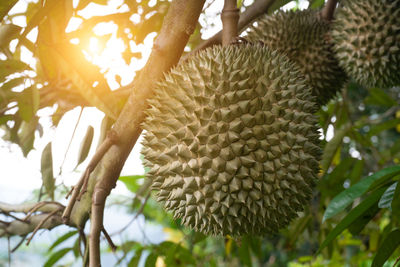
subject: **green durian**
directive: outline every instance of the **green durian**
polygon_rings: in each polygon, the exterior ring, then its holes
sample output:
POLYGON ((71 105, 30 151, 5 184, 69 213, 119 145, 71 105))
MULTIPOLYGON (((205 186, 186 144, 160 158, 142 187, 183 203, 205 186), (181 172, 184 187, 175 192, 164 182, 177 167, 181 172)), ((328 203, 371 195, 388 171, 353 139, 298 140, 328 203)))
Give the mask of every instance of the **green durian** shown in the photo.
POLYGON ((346 78, 344 71, 340 68, 332 50, 332 45, 328 40, 328 35, 330 28, 330 23, 320 18, 319 12, 312 10, 305 10, 301 11, 292 11, 288 12, 280 11, 272 15, 266 15, 257 20, 248 30, 245 38, 252 42, 261 41, 273 49, 285 54, 292 60, 297 63, 313 89, 313 93, 317 98, 317 104, 323 105, 333 98, 342 88, 346 78))
POLYGON ((143 126, 145 132, 142 151, 145 164, 151 170, 146 174, 152 181, 152 188, 158 191, 158 201, 165 201, 165 208, 173 212, 175 219, 180 218, 183 224, 206 234, 239 236, 245 234, 263 234, 277 231, 291 221, 309 200, 319 167, 318 161, 321 153, 316 118, 313 114, 317 109, 309 86, 298 67, 284 56, 263 46, 242 44, 225 47, 216 46, 204 50, 173 68, 157 86, 154 95, 149 101, 149 107, 143 126))
POLYGON ((334 49, 340 64, 350 77, 362 85, 369 87, 388 87, 400 85, 400 0, 354 0, 352 1, 343 1, 342 5, 337 9, 332 29, 332 37, 334 44, 334 49))

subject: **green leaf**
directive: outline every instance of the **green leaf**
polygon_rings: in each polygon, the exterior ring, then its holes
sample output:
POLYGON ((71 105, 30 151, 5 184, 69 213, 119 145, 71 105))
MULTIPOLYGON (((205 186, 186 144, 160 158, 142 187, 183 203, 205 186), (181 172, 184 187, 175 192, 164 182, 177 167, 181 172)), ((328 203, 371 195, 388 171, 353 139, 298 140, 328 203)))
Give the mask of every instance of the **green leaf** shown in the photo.
POLYGON ((388 107, 396 106, 397 104, 397 102, 393 99, 383 90, 379 88, 371 88, 368 90, 370 95, 365 99, 365 103, 371 105, 375 105, 379 106, 388 107))
POLYGON ((379 188, 373 192, 357 206, 348 213, 336 226, 328 235, 323 242, 318 250, 317 254, 318 253, 337 237, 341 233, 349 226, 367 211, 378 201, 381 195, 382 195, 386 188, 379 188))
POLYGON ((249 244, 248 239, 242 239, 242 243, 239 247, 238 245, 238 253, 239 259, 243 265, 244 266, 252 267, 252 262, 250 252, 249 244))
POLYGON ((145 263, 145 267, 154 267, 156 263, 158 256, 159 255, 157 255, 153 252, 151 253, 150 253, 146 259, 145 263))
POLYGON ((139 262, 142 255, 143 249, 144 248, 139 248, 141 249, 136 250, 134 255, 131 259, 128 264, 128 267, 135 267, 139 266, 139 262))
POLYGON ((396 118, 396 119, 389 120, 379 124, 372 126, 370 130, 367 135, 370 137, 378 134, 383 131, 395 128, 399 123, 400 125, 400 118, 396 118))
POLYGON ((358 235, 364 228, 376 215, 379 211, 378 203, 376 203, 371 207, 352 223, 348 228, 351 234, 354 235, 358 235))
POLYGON ((391 232, 385 239, 382 243, 382 244, 379 248, 373 260, 371 267, 378 267, 383 266, 386 261, 392 254, 400 245, 400 230, 396 229, 391 232))
POLYGON ((53 253, 45 263, 43 266, 44 267, 49 267, 53 266, 53 265, 70 251, 73 249, 71 248, 65 248, 53 253))
POLYGON ((77 166, 83 162, 87 157, 91 146, 94 134, 94 129, 90 124, 87 129, 86 133, 81 143, 80 149, 78 155, 78 159, 77 166))
POLYGON ((44 149, 42 153, 41 160, 41 170, 43 186, 44 186, 46 192, 53 201, 54 199, 55 179, 54 180, 53 171, 52 149, 52 145, 50 141, 44 149))
POLYGON ((25 157, 27 156, 29 152, 33 149, 33 145, 35 137, 35 132, 39 124, 38 123, 38 117, 35 116, 28 122, 23 121, 18 131, 18 138, 17 142, 21 148, 25 157))
POLYGON ((386 180, 400 173, 400 166, 392 166, 379 171, 374 174, 363 179, 356 184, 343 191, 332 199, 327 208, 324 214, 322 222, 326 221, 325 220, 330 218, 342 211, 351 203, 357 198, 366 192, 370 188, 374 181, 381 180, 386 180))
POLYGON ((342 143, 343 139, 351 127, 350 123, 342 128, 337 131, 336 131, 334 136, 327 144, 324 149, 321 162, 321 168, 324 174, 326 172, 330 166, 336 152, 339 147, 342 143))
POLYGON ((27 122, 30 121, 35 114, 39 107, 39 94, 38 90, 35 86, 31 86, 27 88, 23 91, 23 92, 19 94, 18 101, 18 112, 20 116, 23 120, 27 122))
POLYGON ((123 176, 119 177, 119 180, 124 183, 128 190, 134 193, 136 193, 139 188, 141 187, 142 183, 142 182, 145 177, 144 175, 133 175, 129 176, 123 176))
POLYGON ((391 206, 393 215, 397 217, 398 218, 400 218, 400 184, 398 181, 397 184, 396 188, 394 192, 393 199, 391 203, 391 206))
POLYGON ((51 251, 57 246, 71 237, 77 234, 79 232, 75 230, 76 231, 72 231, 68 232, 60 237, 50 246, 48 250, 49 252, 51 251))
POLYGON ((380 199, 378 204, 379 208, 387 208, 391 209, 391 205, 396 187, 398 183, 397 181, 396 183, 394 183, 390 186, 389 186, 380 199))

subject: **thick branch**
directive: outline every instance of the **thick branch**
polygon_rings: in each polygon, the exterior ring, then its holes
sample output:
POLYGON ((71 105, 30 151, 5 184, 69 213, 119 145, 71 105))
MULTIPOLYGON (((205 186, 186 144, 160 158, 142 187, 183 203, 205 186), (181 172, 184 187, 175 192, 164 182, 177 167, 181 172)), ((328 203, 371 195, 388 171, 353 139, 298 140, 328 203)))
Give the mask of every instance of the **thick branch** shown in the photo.
POLYGON ((222 37, 222 43, 224 46, 229 45, 234 38, 237 37, 238 33, 239 8, 238 10, 237 6, 237 1, 235 0, 225 0, 224 5, 224 7, 222 11, 221 18, 223 26, 222 37))
MULTIPOLYGON (((252 5, 248 7, 244 13, 240 15, 240 18, 238 24, 238 31, 241 32, 254 20, 263 14, 267 12, 274 2, 276 0, 256 0, 252 5)), ((198 51, 217 44, 221 44, 222 40, 222 31, 220 31, 211 38, 203 42, 196 47, 189 55, 196 53, 198 51)))
POLYGON ((334 12, 337 5, 338 0, 328 0, 324 7, 321 11, 321 17, 326 20, 329 21, 331 21, 333 17, 334 12))
POLYGON ((115 185, 125 161, 140 134, 142 130, 140 126, 145 116, 144 112, 147 107, 147 100, 152 94, 153 88, 158 80, 163 77, 163 73, 167 71, 178 62, 189 37, 194 30, 201 11, 204 4, 204 0, 177 0, 173 1, 165 18, 159 35, 155 42, 151 55, 146 65, 138 77, 132 92, 120 115, 114 125, 113 130, 118 134, 118 142, 110 148, 104 156, 98 167, 99 171, 96 184, 93 195, 92 207, 90 241, 94 245, 89 245, 90 250, 89 255, 89 262, 90 266, 100 266, 99 239, 101 230, 103 229, 103 213, 106 198, 115 185))

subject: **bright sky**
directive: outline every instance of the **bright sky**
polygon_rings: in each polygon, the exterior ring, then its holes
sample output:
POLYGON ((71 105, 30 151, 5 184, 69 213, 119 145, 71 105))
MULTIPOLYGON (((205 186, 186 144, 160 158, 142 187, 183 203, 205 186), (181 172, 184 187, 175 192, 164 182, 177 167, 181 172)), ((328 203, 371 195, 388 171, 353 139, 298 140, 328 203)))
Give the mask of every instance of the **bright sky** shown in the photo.
MULTIPOLYGON (((62 182, 69 186, 76 183, 92 155, 98 142, 99 133, 96 129, 90 153, 86 161, 81 164, 76 171, 72 171, 75 166, 81 141, 89 125, 99 130, 103 114, 95 108, 85 108, 66 158, 61 177, 57 176, 80 111, 80 108, 76 108, 65 115, 56 129, 51 127, 49 115, 54 111, 51 107, 39 111, 40 121, 44 129, 44 134, 41 138, 37 137, 34 145, 35 149, 29 153, 28 157, 24 158, 20 149, 17 145, 6 143, 0 139, 0 162, 7 163, 2 165, 0 184, 0 201, 15 203, 24 201, 32 190, 41 186, 40 160, 43 148, 49 141, 53 141, 53 168, 58 184, 62 182)), ((107 71, 106 77, 112 90, 120 87, 115 78, 116 73, 121 77, 121 86, 129 84, 133 79, 137 70, 143 67, 150 53, 155 34, 146 37, 144 44, 136 45, 131 41, 129 49, 133 52, 142 52, 141 60, 133 59, 127 66, 120 53, 125 50, 123 42, 116 38, 116 25, 112 23, 104 23, 92 29, 96 35, 90 39, 89 46, 84 49, 87 59, 98 65, 103 71, 107 71), (99 48, 98 38, 106 34, 113 34, 102 52, 99 48)), ((119 12, 128 12, 128 7, 122 4, 123 0, 110 0, 107 7, 91 3, 83 10, 79 12, 80 17, 87 18, 96 15, 104 15, 119 12)), ((202 38, 209 38, 222 28, 221 22, 217 14, 222 9, 223 1, 216 1, 206 11, 205 16, 215 25, 202 34, 202 38)), ((122 175, 142 174, 144 171, 139 158, 141 145, 139 140, 124 167, 122 175)), ((67 32, 76 30, 83 21, 79 18, 72 18, 67 28, 67 32)), ((11 11, 11 13, 19 13, 25 11, 28 1, 19 1, 11 11)), ((34 66, 34 59, 28 50, 23 48, 21 52, 23 60, 34 66)), ((23 27, 27 25, 24 17, 19 16, 13 19, 13 23, 23 27)), ((113 193, 129 194, 125 186, 119 183, 113 193)), ((37 38, 37 31, 35 28, 27 37, 33 41, 37 38)), ((307 8, 309 2, 303 0, 299 2, 300 9, 307 8)), ((293 0, 283 8, 290 9, 297 5, 293 0)), ((245 5, 251 4, 252 0, 244 0, 245 5)), ((204 14, 199 20, 204 22, 204 14)), ((79 1, 74 0, 74 7, 79 1)), ((132 15, 133 20, 138 19, 132 15)))

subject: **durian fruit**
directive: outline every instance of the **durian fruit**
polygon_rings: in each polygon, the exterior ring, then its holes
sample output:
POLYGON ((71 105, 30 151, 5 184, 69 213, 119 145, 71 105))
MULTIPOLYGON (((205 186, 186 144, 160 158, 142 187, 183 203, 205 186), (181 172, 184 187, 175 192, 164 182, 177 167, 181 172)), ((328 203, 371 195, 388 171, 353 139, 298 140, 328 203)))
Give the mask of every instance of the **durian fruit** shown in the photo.
POLYGON ((143 127, 146 131, 143 141, 143 153, 146 166, 151 169, 146 175, 153 180, 152 187, 158 191, 158 201, 165 201, 165 208, 173 212, 175 218, 180 218, 183 224, 206 234, 239 236, 248 233, 252 234, 274 232, 288 224, 309 200, 319 167, 318 162, 320 156, 319 137, 316 125, 317 121, 313 113, 316 109, 311 89, 296 65, 278 53, 260 45, 240 45, 208 48, 172 69, 155 89, 155 95, 150 101, 143 127))
POLYGON ((346 77, 344 71, 340 68, 332 50, 332 45, 328 40, 328 35, 330 28, 330 23, 320 18, 319 12, 312 10, 304 10, 302 11, 292 11, 288 12, 280 11, 272 15, 266 15, 257 20, 256 26, 251 26, 248 30, 246 38, 250 41, 254 42, 260 40, 270 47, 286 54, 289 58, 297 63, 313 89, 313 93, 317 98, 317 104, 323 105, 333 98, 342 88, 346 77))
POLYGON ((332 37, 334 44, 334 49, 340 64, 350 77, 359 83, 368 87, 388 87, 400 85, 400 0, 354 0, 352 1, 343 1, 343 5, 337 9, 332 29, 332 37))

